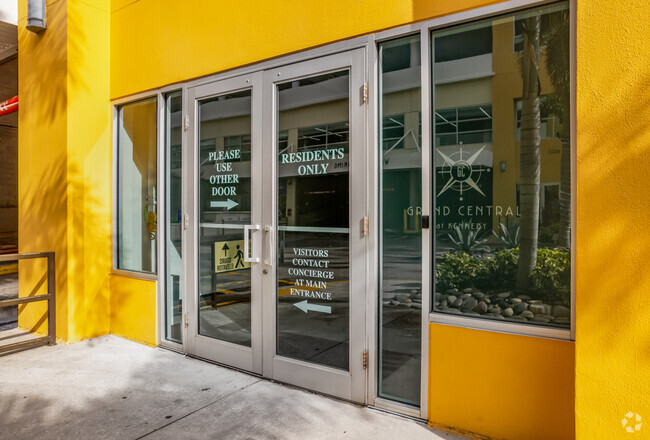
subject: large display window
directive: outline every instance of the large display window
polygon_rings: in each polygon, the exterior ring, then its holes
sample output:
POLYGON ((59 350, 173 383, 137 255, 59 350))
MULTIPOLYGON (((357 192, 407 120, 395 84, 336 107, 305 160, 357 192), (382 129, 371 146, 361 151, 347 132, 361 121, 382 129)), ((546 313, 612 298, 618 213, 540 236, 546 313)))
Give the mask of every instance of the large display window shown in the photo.
POLYGON ((569 16, 568 3, 561 3, 512 15, 432 32, 433 94, 433 193, 435 212, 434 266, 435 274, 434 311, 438 313, 569 329, 571 325, 571 190, 569 16), (481 34, 479 43, 472 37, 481 34))

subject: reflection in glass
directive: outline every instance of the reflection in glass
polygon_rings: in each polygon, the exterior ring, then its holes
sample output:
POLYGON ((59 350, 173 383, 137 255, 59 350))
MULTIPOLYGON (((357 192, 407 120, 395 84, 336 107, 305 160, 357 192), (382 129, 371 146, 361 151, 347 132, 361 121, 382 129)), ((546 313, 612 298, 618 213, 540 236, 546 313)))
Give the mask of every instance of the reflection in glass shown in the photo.
POLYGON ((156 125, 157 98, 153 98, 121 106, 119 110, 118 145, 117 220, 117 263, 118 269, 141 272, 155 273, 157 268, 156 242, 157 244, 157 194, 156 125))
POLYGON ((250 347, 251 343, 251 264, 244 261, 244 226, 251 223, 251 91, 248 90, 199 101, 199 133, 200 149, 198 158, 199 186, 199 334, 250 347))
POLYGON ((421 330, 421 231, 420 227, 421 211, 421 115, 420 92, 420 41, 417 35, 380 44, 381 113, 382 117, 381 136, 382 153, 381 170, 381 220, 381 280, 379 374, 379 396, 419 406, 420 400, 421 330))
POLYGON ((347 70, 278 85, 278 221, 277 354, 346 370, 349 366, 349 154, 349 72, 347 70))
POLYGON ((435 96, 435 148, 434 152, 436 233, 435 248, 436 286, 434 305, 436 312, 569 329, 571 322, 571 224, 569 74, 569 18, 567 2, 519 14, 433 33, 435 96), (478 32, 484 35, 481 45, 490 40, 490 50, 472 50, 475 40, 470 37, 478 32), (449 57, 452 52, 465 55, 449 57))
POLYGON ((181 322, 182 310, 181 284, 182 280, 182 135, 181 127, 182 109, 182 92, 178 91, 166 96, 165 145, 165 177, 166 181, 165 208, 165 250, 166 254, 165 313, 165 338, 178 343, 182 342, 181 322))

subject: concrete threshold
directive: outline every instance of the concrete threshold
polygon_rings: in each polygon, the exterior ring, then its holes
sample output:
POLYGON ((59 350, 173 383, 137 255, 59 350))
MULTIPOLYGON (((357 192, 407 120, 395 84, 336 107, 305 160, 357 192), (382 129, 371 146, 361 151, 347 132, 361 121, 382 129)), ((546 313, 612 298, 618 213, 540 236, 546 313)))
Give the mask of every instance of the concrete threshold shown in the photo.
POLYGON ((0 437, 10 439, 264 439, 394 439, 461 440, 458 436, 436 431, 416 421, 286 386, 158 348, 152 348, 109 335, 69 345, 41 347, 0 358, 0 437))

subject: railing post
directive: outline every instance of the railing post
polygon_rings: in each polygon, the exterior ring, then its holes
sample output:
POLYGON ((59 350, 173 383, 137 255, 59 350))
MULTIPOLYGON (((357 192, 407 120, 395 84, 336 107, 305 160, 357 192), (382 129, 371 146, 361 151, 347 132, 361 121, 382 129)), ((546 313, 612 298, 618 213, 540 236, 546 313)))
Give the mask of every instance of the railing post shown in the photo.
POLYGON ((47 258, 48 264, 48 292, 49 296, 48 301, 48 344, 52 345, 56 344, 56 283, 55 260, 55 256, 54 252, 48 252, 47 258))

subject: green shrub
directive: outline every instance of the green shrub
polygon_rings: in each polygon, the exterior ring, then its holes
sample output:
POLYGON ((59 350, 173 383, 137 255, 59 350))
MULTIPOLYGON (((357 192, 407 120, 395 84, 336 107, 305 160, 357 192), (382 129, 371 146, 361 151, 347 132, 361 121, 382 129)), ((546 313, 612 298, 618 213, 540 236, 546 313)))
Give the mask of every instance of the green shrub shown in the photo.
POLYGON ((570 301, 571 271, 571 258, 569 253, 561 250, 557 250, 541 248, 537 252, 537 263, 532 275, 534 289, 548 301, 560 301, 568 305, 570 301))
POLYGON ((489 272, 484 262, 476 257, 470 256, 467 252, 460 251, 456 252, 449 252, 436 259, 436 283, 437 291, 443 292, 452 288, 462 289, 472 287, 483 288, 489 284, 489 272))
POLYGON ((483 245, 486 241, 485 235, 487 235, 486 232, 479 230, 463 230, 456 226, 453 228, 452 232, 447 234, 448 238, 452 241, 454 247, 460 251, 467 252, 477 251, 483 249, 483 245))
POLYGON ((499 234, 493 231, 492 230, 492 234, 508 247, 511 248, 516 248, 519 246, 520 238, 520 226, 515 222, 517 221, 513 219, 512 221, 508 221, 506 225, 500 221, 499 224, 499 234))
POLYGON ((550 224, 552 225, 541 226, 539 229, 539 243, 556 243, 559 232, 559 228, 557 224, 550 224))
POLYGON ((488 259, 486 263, 489 271, 490 281, 490 288, 500 290, 510 290, 514 289, 516 281, 519 251, 518 248, 512 248, 510 249, 501 249, 497 250, 494 257, 488 259))

